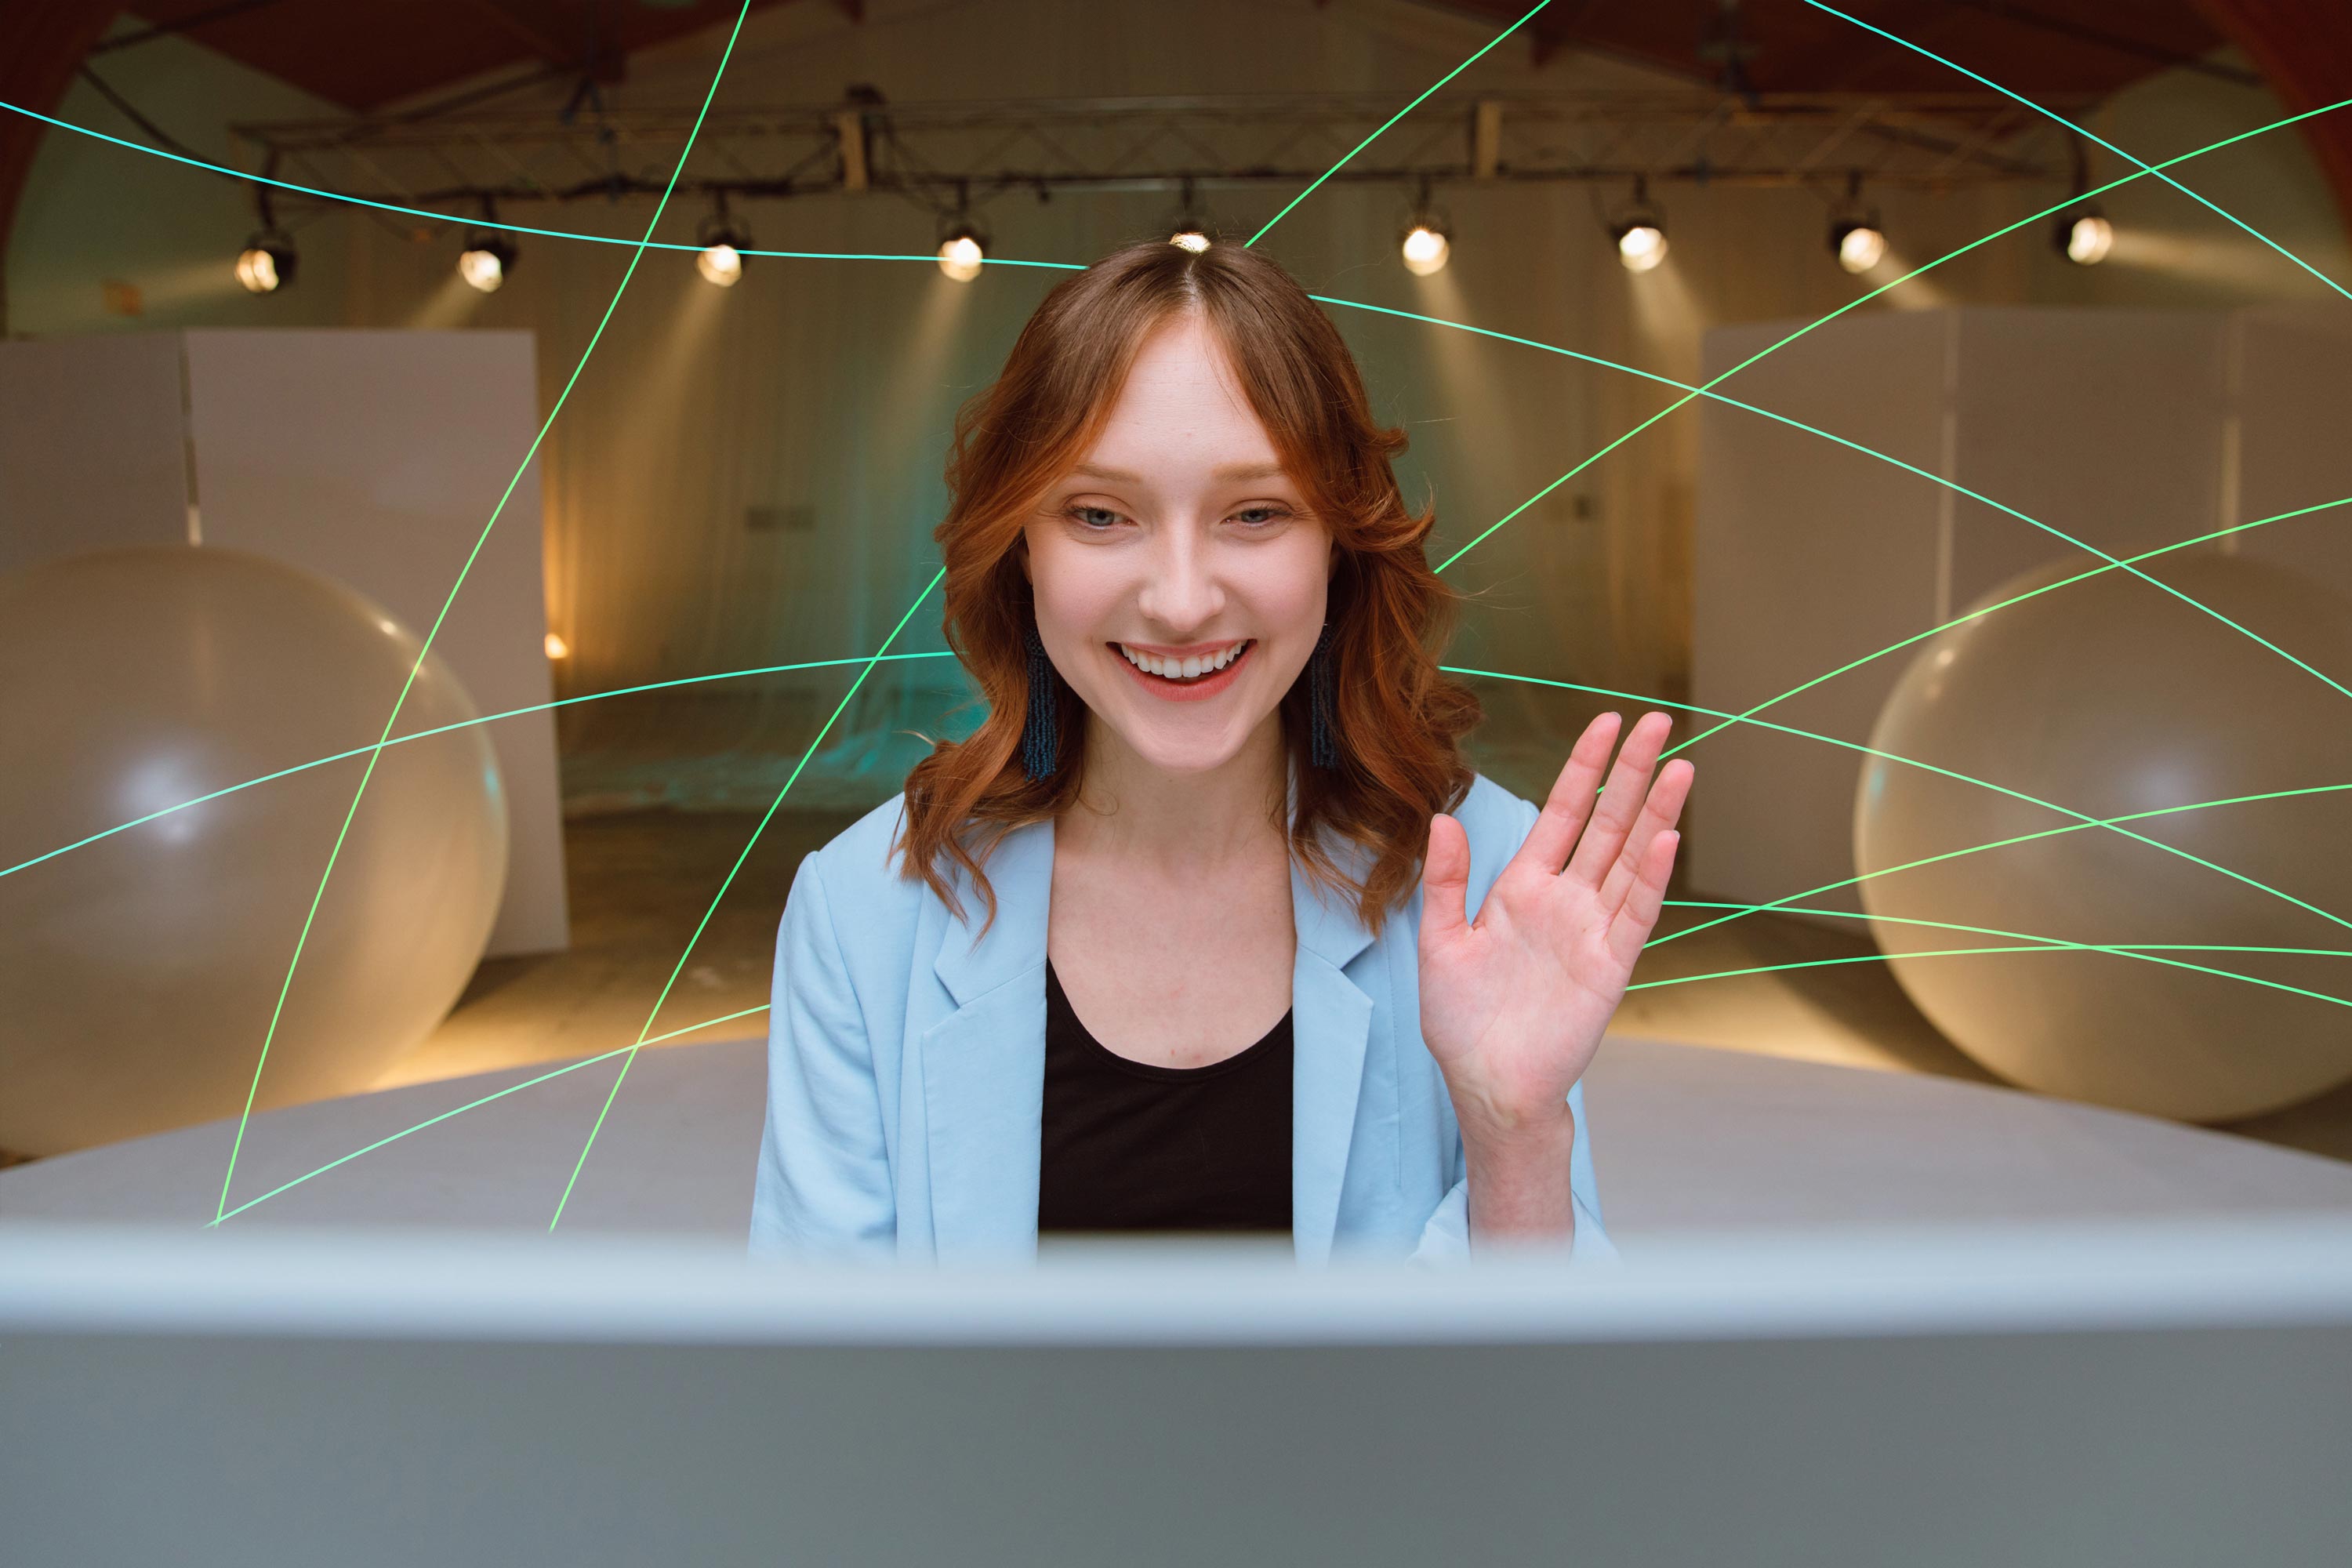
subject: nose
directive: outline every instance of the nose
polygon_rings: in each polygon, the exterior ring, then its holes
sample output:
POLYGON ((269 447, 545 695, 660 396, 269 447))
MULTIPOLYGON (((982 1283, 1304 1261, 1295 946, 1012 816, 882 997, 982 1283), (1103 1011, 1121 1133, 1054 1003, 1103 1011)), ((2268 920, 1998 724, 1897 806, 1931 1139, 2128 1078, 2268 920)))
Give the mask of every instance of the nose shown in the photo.
POLYGON ((1138 605, 1150 626, 1163 629, 1164 639, 1172 644, 1191 641, 1222 612, 1224 595, 1219 575, 1221 565, 1215 549, 1201 531, 1188 529, 1160 530, 1146 556, 1147 577, 1138 595, 1138 605))

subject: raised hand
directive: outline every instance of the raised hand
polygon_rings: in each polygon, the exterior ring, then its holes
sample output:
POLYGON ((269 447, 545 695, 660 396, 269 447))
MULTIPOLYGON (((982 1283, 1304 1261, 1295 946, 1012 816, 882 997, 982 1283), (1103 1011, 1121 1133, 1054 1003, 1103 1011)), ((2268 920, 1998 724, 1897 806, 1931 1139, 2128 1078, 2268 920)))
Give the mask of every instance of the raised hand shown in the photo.
POLYGON ((1674 829, 1696 772, 1679 757, 1650 778, 1672 726, 1669 716, 1654 710, 1634 724, 1595 807, 1595 795, 1622 720, 1613 712, 1598 717, 1579 739, 1526 840, 1486 892, 1475 925, 1465 920, 1469 849, 1466 831, 1449 815, 1433 816, 1423 877, 1423 911, 1418 937, 1423 1038, 1443 1070, 1467 1142, 1507 1142, 1527 1130, 1558 1123, 1565 1115, 1565 1095, 1589 1065, 1661 910, 1680 835, 1674 829))

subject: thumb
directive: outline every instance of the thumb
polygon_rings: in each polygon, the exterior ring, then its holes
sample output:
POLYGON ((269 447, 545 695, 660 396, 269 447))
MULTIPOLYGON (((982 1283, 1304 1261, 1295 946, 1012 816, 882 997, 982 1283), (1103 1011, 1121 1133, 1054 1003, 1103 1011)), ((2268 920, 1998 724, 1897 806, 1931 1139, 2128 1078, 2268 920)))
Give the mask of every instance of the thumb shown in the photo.
POLYGON ((1466 887, 1470 858, 1466 832, 1455 818, 1442 813, 1433 816, 1423 874, 1423 905, 1421 933, 1423 943, 1449 939, 1465 926, 1466 887))

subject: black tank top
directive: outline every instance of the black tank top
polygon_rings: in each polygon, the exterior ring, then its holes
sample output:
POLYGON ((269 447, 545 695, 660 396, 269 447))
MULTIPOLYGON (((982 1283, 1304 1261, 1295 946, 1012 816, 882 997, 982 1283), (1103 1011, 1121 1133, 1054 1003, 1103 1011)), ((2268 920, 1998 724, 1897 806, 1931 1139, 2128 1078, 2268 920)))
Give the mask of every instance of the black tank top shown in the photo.
POLYGON ((1293 1030, 1289 1011, 1257 1042, 1233 1057, 1202 1067, 1179 1068, 1138 1062, 1114 1054, 1093 1037, 1076 1016, 1049 960, 1046 966, 1046 1039, 1039 1198, 1039 1230, 1094 1232, 1189 1230, 1289 1232, 1292 1226, 1293 1030))

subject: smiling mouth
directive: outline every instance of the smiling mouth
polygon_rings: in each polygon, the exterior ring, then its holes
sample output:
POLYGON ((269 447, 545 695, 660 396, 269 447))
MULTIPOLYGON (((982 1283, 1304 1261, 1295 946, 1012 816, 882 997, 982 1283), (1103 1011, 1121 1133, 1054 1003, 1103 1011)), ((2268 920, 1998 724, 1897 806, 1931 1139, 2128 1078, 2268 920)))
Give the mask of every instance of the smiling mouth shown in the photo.
POLYGON ((1137 675, 1148 680, 1160 682, 1178 689, 1205 684, 1232 672, 1245 660, 1254 650, 1256 638, 1244 640, 1238 652, 1222 667, 1202 672, 1192 678, 1164 676, 1145 669, 1129 659, 1117 644, 1108 644, 1113 653, 1137 675))

